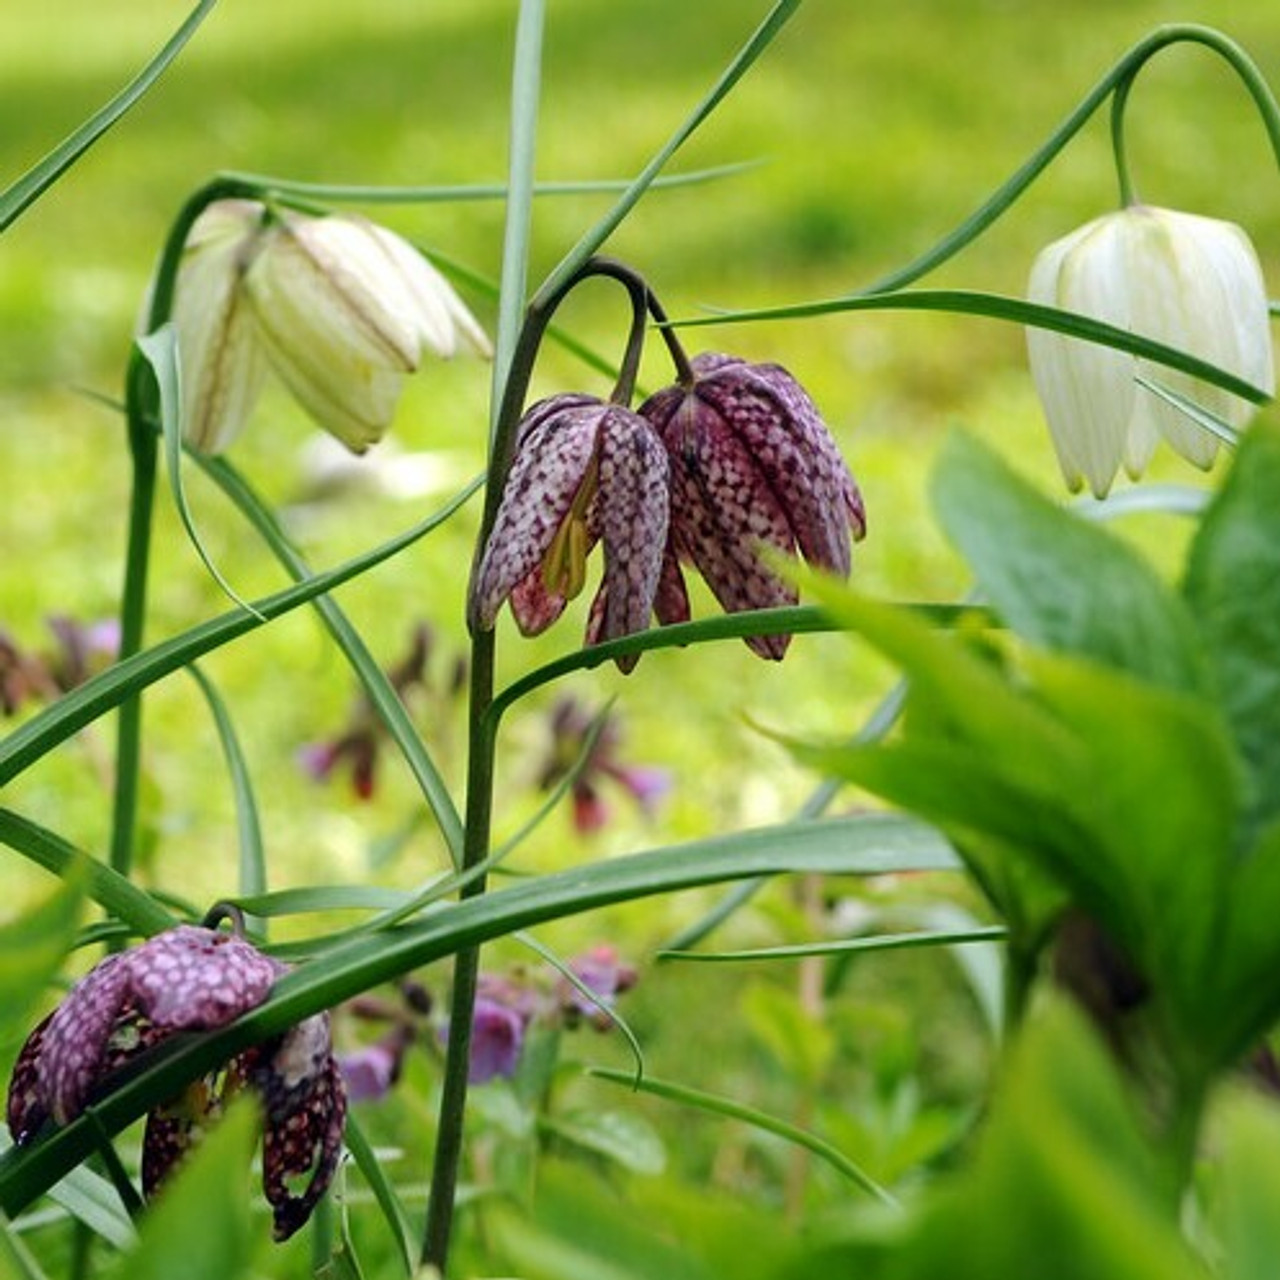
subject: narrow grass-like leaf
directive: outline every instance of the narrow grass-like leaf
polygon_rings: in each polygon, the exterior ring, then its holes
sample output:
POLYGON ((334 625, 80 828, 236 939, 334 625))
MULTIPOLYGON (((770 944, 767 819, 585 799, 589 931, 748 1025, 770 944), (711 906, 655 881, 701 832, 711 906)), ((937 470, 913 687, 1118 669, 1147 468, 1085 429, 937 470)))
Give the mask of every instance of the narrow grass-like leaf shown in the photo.
POLYGON ((49 1280, 46 1274, 11 1223, 0 1214, 0 1264, 0 1274, 11 1276, 16 1280, 49 1280))
MULTIPOLYGON (((494 726, 513 703, 544 685, 576 671, 592 669, 619 656, 757 635, 821 633, 842 630, 842 625, 817 606, 792 606, 724 614, 655 628, 586 647, 536 668, 498 692, 487 715, 494 726)), ((953 626, 963 620, 981 621, 986 615, 984 609, 952 604, 922 604, 902 606, 940 625, 953 626)))
POLYGON ((226 901, 247 912, 265 917, 279 917, 321 912, 356 910, 389 910, 402 908, 412 897, 403 890, 366 884, 310 886, 254 895, 239 895, 226 901))
POLYGON ((416 1269, 412 1227, 393 1184, 387 1176, 356 1115, 349 1109, 346 1121, 344 1142, 371 1191, 381 1211, 395 1246, 397 1256, 406 1277, 413 1277, 416 1269))
POLYGON ((542 42, 545 17, 544 0, 520 0, 516 22, 511 92, 508 177, 491 395, 491 442, 496 436, 500 412, 525 312, 538 114, 541 84, 542 42))
POLYGON ((553 297, 598 249, 603 245, 634 207, 669 160, 711 114, 768 46, 799 7, 800 0, 778 0, 746 43, 725 69, 710 90, 631 183, 608 212, 584 234, 545 280, 539 291, 539 298, 553 297))
POLYGON ((716 311, 714 315, 672 321, 673 327, 684 328, 716 324, 809 318, 840 313, 872 311, 925 311, 975 315, 1058 332, 1138 356, 1198 378, 1258 405, 1270 402, 1271 394, 1234 374, 1180 350, 1088 316, 1008 296, 970 290, 918 289, 884 293, 848 295, 804 303, 737 311, 716 311))
POLYGON ((738 962, 788 960, 817 956, 839 956, 853 953, 959 945, 969 943, 999 941, 1007 937, 1007 930, 1000 925, 969 929, 929 931, 877 935, 774 947, 732 951, 710 952, 664 949, 656 953, 656 959, 704 962, 738 962))
POLYGON ((201 0, 162 48, 120 92, 84 122, 47 155, 0 194, 0 233, 9 226, 36 200, 142 97, 181 50, 214 6, 217 0, 201 0))
POLYGON ((175 330, 170 322, 153 332, 138 338, 135 345, 155 375, 159 399, 159 415, 167 473, 176 508, 184 530, 206 570, 233 603, 252 612, 256 612, 233 588, 215 564, 197 528, 186 495, 182 471, 183 448, 181 414, 181 375, 175 330))
POLYGON ((333 568, 255 602, 254 611, 232 610, 115 664, 48 706, 0 742, 0 786, 4 785, 58 744, 129 697, 204 654, 223 645, 357 577, 411 545, 444 522, 469 499, 476 486, 466 488, 440 510, 403 533, 333 568))
POLYGON ((1157 381, 1137 374, 1135 381, 1141 386, 1178 410, 1205 431, 1230 447, 1236 447, 1240 440, 1240 432, 1224 419, 1177 390, 1163 385, 1157 381))
POLYGON ((642 1048, 632 1028, 612 1004, 601 998, 566 962, 527 931, 521 929, 513 935, 521 944, 531 949, 560 974, 587 1002, 606 1016, 611 1024, 618 1029, 626 1041, 635 1061, 635 1081, 638 1085, 645 1075, 645 1061, 642 1048))
POLYGON ((266 892, 267 882, 266 859, 252 777, 229 712, 217 689, 194 662, 187 669, 199 687, 209 706, 219 738, 232 787, 236 814, 239 856, 238 890, 242 895, 258 895, 266 892))
MULTIPOLYGON (((482 183, 415 186, 336 184, 305 182, 283 177, 239 171, 227 171, 219 174, 219 179, 276 196, 328 203, 358 203, 364 205, 385 205, 474 202, 506 199, 510 188, 506 183, 482 183)), ((532 182, 531 191, 535 198, 616 193, 627 190, 634 179, 590 179, 532 182)), ((729 178, 759 167, 760 160, 747 160, 657 177, 650 185, 656 189, 673 189, 704 184, 729 178)))
POLYGON ((621 1072, 605 1068, 590 1068, 591 1076, 616 1084, 629 1085, 638 1091, 715 1115, 744 1122, 763 1131, 770 1133, 809 1151, 870 1195, 890 1207, 900 1207, 897 1199, 858 1165, 833 1146, 813 1133, 780 1118, 725 1097, 671 1082, 649 1078, 639 1082, 621 1072))
POLYGON ((0 842, 59 877, 74 876, 81 865, 85 867, 86 895, 111 915, 124 922, 138 935, 148 936, 179 924, 179 919, 153 897, 106 865, 77 849, 60 836, 11 810, 0 808, 0 842))
MULTIPOLYGON (((370 705, 401 752, 435 818, 455 868, 461 864, 462 822, 444 780, 394 687, 336 601, 325 595, 313 601, 316 611, 357 676, 370 705)), ((241 512, 293 579, 301 584, 315 576, 280 527, 271 511, 246 481, 225 459, 192 455, 241 512)), ((462 502, 479 488, 483 480, 477 478, 463 491, 462 502)))
MULTIPOLYGON (((532 879, 442 908, 426 920, 352 939, 282 977, 266 1002, 229 1026, 207 1034, 167 1042, 136 1067, 136 1072, 95 1103, 100 1122, 114 1132, 136 1119, 158 1101, 176 1095, 187 1083, 248 1047, 286 1029, 302 1019, 431 962, 523 928, 610 905, 747 877, 810 872, 826 875, 867 875, 909 870, 954 870, 959 864, 949 845, 930 827, 896 815, 864 816, 751 830, 610 860, 532 879)), ((94 1149, 87 1124, 80 1118, 30 1146, 0 1158, 0 1210, 15 1214, 37 1197, 94 1149)))

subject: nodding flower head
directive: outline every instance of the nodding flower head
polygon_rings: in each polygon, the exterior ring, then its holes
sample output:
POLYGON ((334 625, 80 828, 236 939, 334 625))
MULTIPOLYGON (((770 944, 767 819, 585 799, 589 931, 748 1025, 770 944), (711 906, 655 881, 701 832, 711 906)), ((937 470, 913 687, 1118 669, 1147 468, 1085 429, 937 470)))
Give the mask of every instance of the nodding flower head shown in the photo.
MULTIPOLYGON (((660 434, 670 461, 670 544, 666 573, 674 600, 685 591, 675 557, 695 565, 726 612, 795 604, 798 593, 772 570, 760 553, 763 546, 802 556, 811 564, 847 576, 850 569, 850 536, 860 540, 865 534, 865 514, 860 493, 829 431, 809 396, 790 374, 775 364, 754 364, 725 354, 703 353, 690 362, 692 381, 657 391, 638 410, 660 434)), ((781 659, 790 640, 789 635, 747 637, 747 644, 763 658, 781 659)))
MULTIPOLYGON (((262 1003, 285 967, 233 934, 185 924, 158 935, 134 949, 107 957, 73 987, 63 1001, 29 1036, 15 1063, 7 1100, 7 1121, 15 1143, 28 1145, 47 1121, 66 1125, 109 1086, 112 1075, 143 1052, 181 1032, 208 1031, 225 1025, 262 1003)), ((252 1086, 264 1103, 264 1191, 273 1208, 276 1238, 284 1239, 302 1225, 331 1180, 339 1158, 346 1106, 345 1094, 330 1047, 328 1014, 318 1014, 233 1058, 223 1069, 150 1112, 144 1137, 142 1164, 144 1191, 150 1196, 219 1112, 226 1097, 238 1087, 252 1086), (310 1179, 298 1195, 286 1180, 310 1179)))
MULTIPOLYGON (((1171 210, 1134 205, 1096 219, 1043 249, 1033 266, 1028 291, 1029 300, 1078 312, 1180 349, 1227 370, 1269 393, 1275 389, 1267 291, 1256 254, 1244 231, 1230 223, 1171 210)), ((1135 380, 1143 374, 1194 399, 1238 429, 1247 423, 1255 409, 1246 401, 1185 374, 1096 343, 1040 329, 1027 330, 1030 365, 1065 480, 1073 491, 1086 482, 1096 497, 1105 496, 1121 464, 1135 480, 1147 466, 1160 437, 1195 466, 1210 467, 1218 449, 1217 437, 1135 380)))
POLYGON ((210 203, 193 225, 177 275, 172 312, 183 373, 183 421, 187 442, 205 452, 220 452, 237 436, 251 411, 268 368, 273 369, 312 418, 357 454, 382 437, 393 415, 405 375, 417 369, 425 353, 445 359, 464 349, 488 356, 489 340, 443 276, 406 241, 383 227, 354 215, 308 216, 288 210, 270 212, 253 200, 224 200, 210 203))
MULTIPOLYGON (((598 540, 604 545, 604 573, 590 610, 586 641, 591 644, 645 629, 653 612, 663 613, 659 594, 668 524, 668 461, 661 442, 648 421, 624 407, 583 394, 562 394, 540 402, 527 412, 518 429, 514 455, 495 522, 474 576, 469 609, 472 626, 489 630, 506 600, 522 632, 532 636, 548 628, 585 584, 587 556, 598 540)), ((620 669, 631 670, 637 657, 617 659, 620 669)))

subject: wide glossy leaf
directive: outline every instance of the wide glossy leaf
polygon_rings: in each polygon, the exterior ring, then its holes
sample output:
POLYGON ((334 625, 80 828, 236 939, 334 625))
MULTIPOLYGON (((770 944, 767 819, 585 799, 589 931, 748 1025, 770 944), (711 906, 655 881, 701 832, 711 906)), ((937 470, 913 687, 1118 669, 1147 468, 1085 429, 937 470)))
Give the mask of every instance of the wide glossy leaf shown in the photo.
POLYGON ((663 1172, 666 1165, 666 1151, 659 1133, 638 1111, 581 1109, 570 1112, 549 1114, 542 1122, 542 1130, 562 1141, 599 1156, 631 1172, 647 1176, 655 1176, 663 1172))
POLYGON ((248 1274, 254 1249, 248 1192, 250 1155, 260 1124, 256 1106, 247 1096, 231 1107, 221 1122, 188 1157, 146 1215, 138 1247, 124 1255, 110 1273, 112 1280, 222 1280, 228 1277, 248 1274))
POLYGON ((1184 592, 1203 636, 1227 715, 1252 774, 1248 829, 1243 840, 1280 814, 1280 498, 1280 427, 1260 421, 1247 431, 1230 473, 1203 521, 1189 553, 1184 592))
POLYGON ((899 1251, 887 1273, 896 1280, 991 1280, 995 1277, 1035 1276, 1037 1280, 1085 1280, 1086 1276, 1120 1280, 1202 1280, 1204 1272, 1180 1237, 1177 1203, 1168 1171, 1160 1165, 1130 1106, 1110 1062, 1076 1013, 1055 1003, 1033 1017, 1003 1074, 1003 1086, 975 1163, 958 1178, 899 1251))
MULTIPOLYGON (((141 1116, 157 1101, 176 1095, 187 1082, 300 1020, 402 974, 485 941, 546 921, 619 903, 754 876, 815 872, 827 875, 866 875, 909 870, 950 870, 958 866, 954 853, 936 831, 918 822, 893 815, 866 815, 758 829, 618 858, 529 880, 442 908, 427 919, 347 941, 280 979, 268 1000, 234 1024, 213 1033, 162 1046, 147 1065, 96 1104, 98 1122, 111 1133, 141 1116)), ((18 1212, 94 1149, 94 1134, 81 1118, 27 1148, 0 1157, 0 1211, 18 1212)))
POLYGON ((1274 1100, 1241 1092, 1230 1095, 1223 1104, 1219 1125, 1219 1166, 1216 1176, 1215 1217, 1223 1254, 1220 1273, 1224 1280, 1272 1280, 1280 1253, 1280 1217, 1274 1210, 1280 1199, 1280 1116, 1274 1100))
POLYGON ((1037 644, 1080 654, 1176 688, 1199 688, 1205 683, 1205 665, 1189 611, 1135 551, 1108 532, 1054 505, 1019 477, 999 457, 969 435, 957 432, 944 445, 933 478, 934 502, 943 527, 970 565, 984 598, 1017 634, 1037 644))

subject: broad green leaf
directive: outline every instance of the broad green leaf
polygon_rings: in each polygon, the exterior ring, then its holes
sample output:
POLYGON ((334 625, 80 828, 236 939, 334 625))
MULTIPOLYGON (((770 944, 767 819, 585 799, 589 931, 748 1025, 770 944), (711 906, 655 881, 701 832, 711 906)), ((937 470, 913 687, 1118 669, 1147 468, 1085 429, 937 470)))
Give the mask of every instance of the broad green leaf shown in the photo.
POLYGON ((162 48, 120 92, 90 117, 33 167, 0 193, 0 233, 33 203, 142 97, 181 50, 214 6, 217 0, 201 0, 162 48))
POLYGON ((1181 1240, 1177 1204, 1168 1169, 1163 1169, 1136 1118, 1109 1061, 1076 1012, 1059 1001, 1037 1009, 1003 1074, 1003 1085, 976 1160, 953 1183, 898 1252, 888 1273, 895 1280, 992 1280, 996 1277, 1034 1276, 1038 1280, 1204 1280, 1201 1266, 1181 1240))
POLYGON ((1280 1201, 1280 1117, 1273 1099, 1240 1091, 1228 1095, 1221 1109, 1215 1214, 1222 1251, 1221 1275, 1224 1280, 1273 1280, 1280 1251, 1280 1217, 1274 1209, 1280 1201))
POLYGON ((967 560, 988 603, 1015 632, 1034 643, 1096 659, 1174 688, 1198 688, 1204 683, 1204 664, 1189 611, 1132 549, 1104 530, 1055 506, 1019 477, 996 455, 967 434, 956 432, 945 443, 933 476, 934 502, 944 529, 967 560))
POLYGON ((149 1210, 142 1225, 138 1247, 124 1255, 110 1273, 112 1280, 219 1280, 249 1273, 255 1244, 250 1215, 250 1156, 261 1124, 256 1105, 246 1097, 233 1106, 176 1172, 149 1210))
POLYGON ((57 974, 74 941, 87 877, 87 866, 72 867, 65 881, 49 895, 0 927, 0 1026, 6 1041, 15 1030, 24 1029, 45 988, 57 974))
POLYGON ((661 1175, 666 1165, 666 1152, 660 1134, 639 1112, 579 1109, 566 1113, 551 1113, 542 1119, 540 1126, 543 1131, 575 1146, 603 1157, 633 1173, 649 1176, 661 1175))
MULTIPOLYGON (((163 1045, 150 1064, 96 1104, 97 1121, 109 1133, 117 1132, 161 1100, 176 1095, 185 1084, 246 1048, 372 987, 464 949, 546 921, 641 898, 751 877, 810 872, 831 875, 867 875, 906 870, 954 870, 958 865, 954 853, 937 832, 913 820, 892 815, 855 815, 843 818, 768 827, 611 859, 525 881, 437 909, 429 918, 345 941, 282 977, 264 1003, 227 1028, 163 1045)), ((0 1156, 0 1212, 17 1213, 94 1150, 95 1137, 81 1118, 27 1148, 0 1156)))
POLYGON ((1249 826, 1253 833, 1280 815, 1280 500, 1280 427, 1259 421, 1246 432, 1230 473, 1203 520, 1189 554, 1183 592, 1200 628, 1230 724, 1253 774, 1248 800, 1249 826))

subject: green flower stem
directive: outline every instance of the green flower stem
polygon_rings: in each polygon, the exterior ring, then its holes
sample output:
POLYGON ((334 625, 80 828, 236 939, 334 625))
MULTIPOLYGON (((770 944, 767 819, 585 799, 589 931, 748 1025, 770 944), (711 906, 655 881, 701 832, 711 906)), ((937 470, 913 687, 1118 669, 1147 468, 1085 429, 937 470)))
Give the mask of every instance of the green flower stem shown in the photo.
MULTIPOLYGON (((141 653, 144 636, 159 439, 156 382, 146 362, 135 346, 129 360, 125 388, 125 416, 132 471, 125 569, 120 610, 120 661, 141 653)), ((121 703, 117 724, 115 776, 113 790, 110 866, 124 876, 130 873, 137 823, 142 733, 142 703, 137 694, 121 703)), ((218 180, 201 189, 185 204, 172 225, 161 254, 147 316, 146 332, 153 331, 169 320, 181 254, 192 225, 208 202, 225 196, 248 194, 241 183, 218 180)))
POLYGON ((1125 114, 1131 89, 1139 71, 1154 54, 1171 44, 1179 42, 1197 43, 1222 56, 1241 79, 1258 109, 1278 163, 1280 163, 1280 107, 1265 77, 1256 64, 1237 43, 1215 29, 1193 24, 1179 24, 1159 29, 1133 49, 1119 65, 1120 75, 1114 89, 1111 113, 1111 134, 1122 206, 1138 203, 1139 198, 1130 170, 1125 139, 1125 114))
MULTIPOLYGON (((863 294, 881 293, 899 289, 926 275, 974 241, 1006 211, 1038 177, 1113 93, 1122 95, 1117 108, 1122 116, 1128 86, 1138 71, 1155 53, 1177 42, 1200 43, 1223 55, 1242 78, 1259 108, 1276 154, 1280 159, 1280 110, 1265 78, 1240 47, 1215 29, 1195 24, 1162 25, 1138 42, 1104 75, 1042 145, 1021 167, 968 218, 924 253, 859 292, 863 294)), ((1123 192, 1128 181, 1122 139, 1116 131, 1121 127, 1113 121, 1113 136, 1123 192)))
MULTIPOLYGON (((632 302, 633 321, 615 397, 630 398, 641 350, 649 292, 646 283, 631 269, 611 258, 588 259, 566 282, 532 299, 513 348, 495 422, 484 509, 473 568, 473 578, 495 522, 537 354, 553 314, 573 288, 597 274, 619 281, 627 290, 632 302)), ((422 1262, 443 1274, 447 1263, 465 1124, 472 1023, 479 967, 479 946, 461 949, 455 957, 444 1074, 422 1256, 422 1262)), ((469 753, 461 871, 465 875, 489 857, 497 723, 493 716, 495 639, 493 631, 478 627, 472 618, 469 705, 469 753)), ((459 896, 464 899, 484 894, 487 877, 478 874, 464 883, 459 896)))

